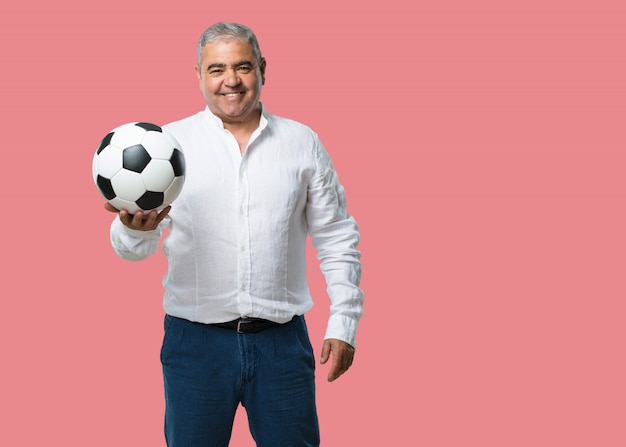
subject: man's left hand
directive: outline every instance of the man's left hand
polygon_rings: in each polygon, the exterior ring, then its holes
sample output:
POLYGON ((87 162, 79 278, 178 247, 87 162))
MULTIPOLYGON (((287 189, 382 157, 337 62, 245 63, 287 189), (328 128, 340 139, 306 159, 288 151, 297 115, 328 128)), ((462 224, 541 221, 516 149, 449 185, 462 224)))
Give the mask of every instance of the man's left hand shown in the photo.
POLYGON ((335 380, 349 369, 353 362, 355 350, 351 345, 343 341, 336 339, 329 339, 324 340, 320 362, 324 365, 329 359, 332 353, 332 363, 330 371, 328 375, 328 381, 331 382, 335 380))

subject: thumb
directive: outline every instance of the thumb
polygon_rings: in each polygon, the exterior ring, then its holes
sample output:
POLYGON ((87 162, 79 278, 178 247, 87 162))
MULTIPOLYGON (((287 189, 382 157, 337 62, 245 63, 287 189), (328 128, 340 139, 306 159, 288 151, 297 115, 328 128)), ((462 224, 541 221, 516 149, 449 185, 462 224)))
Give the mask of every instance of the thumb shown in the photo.
POLYGON ((321 364, 325 364, 329 359, 331 350, 331 345, 329 341, 325 340, 323 344, 321 356, 320 361, 321 364))

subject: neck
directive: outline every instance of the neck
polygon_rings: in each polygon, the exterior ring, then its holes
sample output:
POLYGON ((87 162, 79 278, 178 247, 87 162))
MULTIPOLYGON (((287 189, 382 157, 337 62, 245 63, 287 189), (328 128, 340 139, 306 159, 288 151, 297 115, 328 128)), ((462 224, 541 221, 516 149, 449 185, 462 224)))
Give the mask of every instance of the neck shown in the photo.
POLYGON ((250 138, 253 132, 259 127, 261 115, 261 110, 260 108, 244 121, 228 121, 222 120, 225 129, 229 131, 236 138, 242 156, 247 147, 250 138))
POLYGON ((233 133, 247 133, 251 134, 259 126, 261 115, 261 107, 260 105, 244 117, 236 117, 232 119, 228 117, 220 117, 225 128, 233 133))

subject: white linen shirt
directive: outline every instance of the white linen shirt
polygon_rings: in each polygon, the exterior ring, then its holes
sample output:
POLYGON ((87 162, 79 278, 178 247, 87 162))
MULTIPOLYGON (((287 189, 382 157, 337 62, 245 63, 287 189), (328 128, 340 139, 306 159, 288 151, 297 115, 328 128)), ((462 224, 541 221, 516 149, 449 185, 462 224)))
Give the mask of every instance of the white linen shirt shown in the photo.
POLYGON ((358 227, 353 218, 347 214, 345 196, 327 152, 314 132, 303 124, 270 114, 263 110, 259 126, 250 138, 246 151, 242 156, 236 139, 207 108, 200 113, 162 127, 179 141, 187 163, 185 183, 169 214, 155 230, 146 232, 127 228, 116 218, 111 225, 111 242, 117 254, 126 260, 141 260, 155 253, 162 235, 168 229, 162 247, 168 261, 168 270, 164 277, 164 308, 167 314, 201 323, 227 322, 240 317, 258 317, 282 323, 309 310, 313 304, 306 278, 306 238, 309 233, 318 256, 331 302, 330 315, 325 338, 337 338, 355 346, 357 325, 362 313, 363 293, 359 287, 361 271, 358 227))

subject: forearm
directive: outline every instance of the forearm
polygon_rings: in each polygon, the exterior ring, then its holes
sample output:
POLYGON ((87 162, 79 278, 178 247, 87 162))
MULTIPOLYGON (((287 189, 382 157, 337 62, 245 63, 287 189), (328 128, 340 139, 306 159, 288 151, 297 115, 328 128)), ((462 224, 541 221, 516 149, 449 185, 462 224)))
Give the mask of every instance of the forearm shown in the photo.
POLYGON ((326 281, 328 294, 331 302, 329 319, 325 339, 333 338, 341 340, 355 347, 357 326, 363 312, 363 304, 364 294, 360 288, 360 284, 362 268, 360 260, 361 254, 356 248, 359 241, 359 233, 357 225, 352 218, 348 216, 342 221, 326 227, 327 231, 322 234, 314 232, 314 242, 321 262, 320 267, 326 281))

